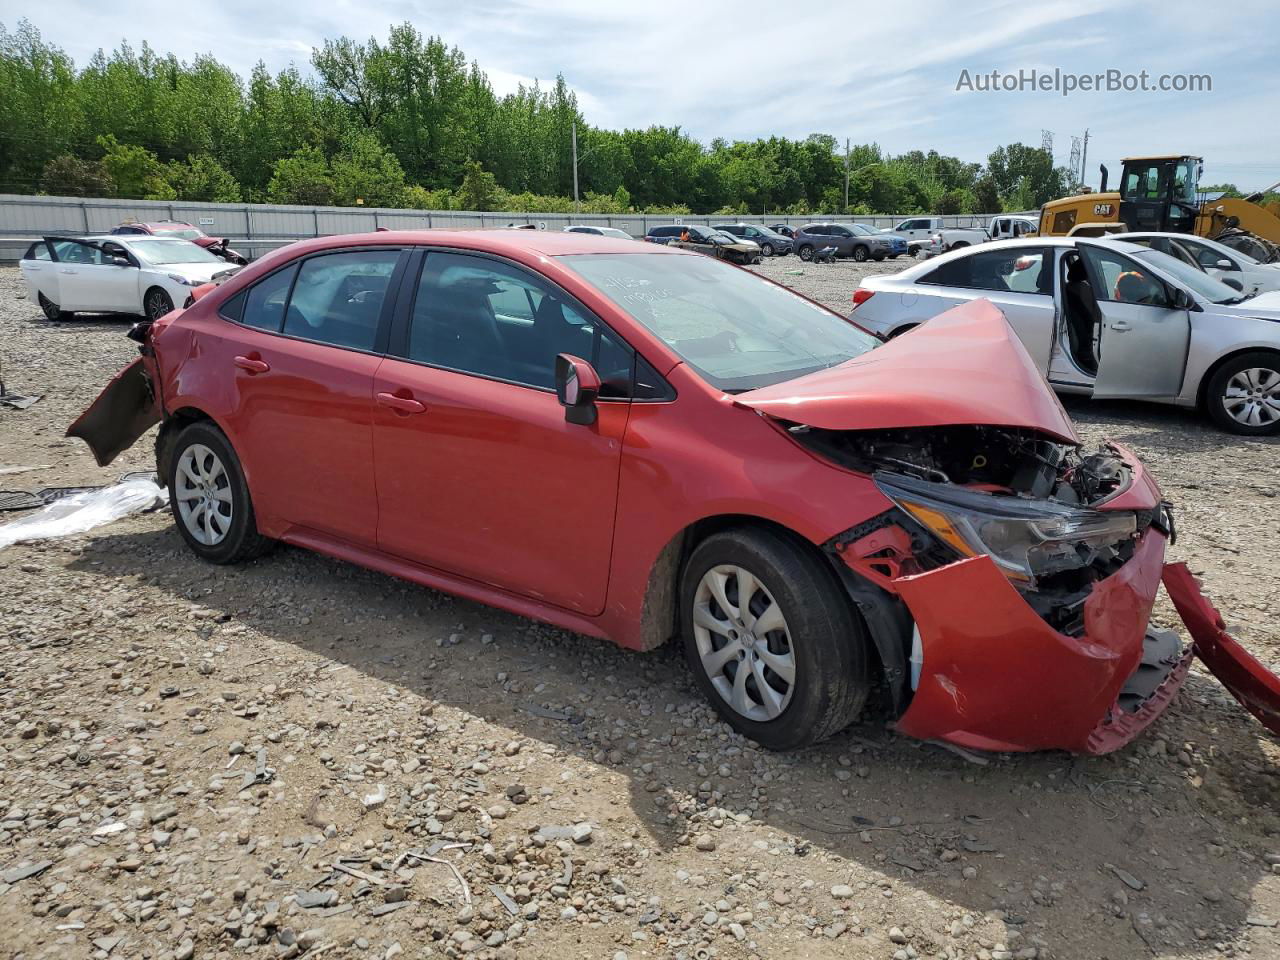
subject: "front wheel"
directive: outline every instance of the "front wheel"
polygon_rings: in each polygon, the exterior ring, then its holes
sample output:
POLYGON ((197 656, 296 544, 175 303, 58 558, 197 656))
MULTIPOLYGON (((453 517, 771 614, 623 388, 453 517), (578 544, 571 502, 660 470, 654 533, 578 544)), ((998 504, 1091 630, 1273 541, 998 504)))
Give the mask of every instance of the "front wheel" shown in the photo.
POLYGON ((148 320, 154 322, 173 310, 174 306, 172 300, 167 292, 158 287, 153 287, 148 291, 144 300, 144 312, 148 320))
POLYGON ((69 319, 73 316, 70 312, 64 311, 55 303, 48 299, 43 293, 38 293, 38 303, 47 319, 52 321, 56 321, 69 319))
POLYGON ((684 570, 681 585, 681 625, 686 658, 698 685, 724 720, 737 731, 771 749, 788 750, 806 746, 833 735, 854 720, 863 707, 869 690, 868 643, 864 626, 829 567, 805 546, 768 529, 734 529, 711 535, 694 550, 684 570))
POLYGON ((169 463, 168 483, 171 507, 179 532, 190 549, 202 559, 219 564, 231 564, 251 559, 268 550, 273 541, 259 534, 250 494, 237 456, 222 432, 210 422, 200 421, 185 427, 175 440, 169 463))
POLYGON ((866 247, 859 245, 854 248, 852 252, 853 259, 858 262, 865 262, 868 258, 868 251, 866 247))
POLYGON ((771 243, 765 242, 761 248, 761 252, 764 257, 772 257, 774 254, 774 248, 771 243))
POLYGON ((801 260, 807 262, 812 260, 814 251, 813 247, 807 244, 801 246, 798 251, 798 254, 801 260))
POLYGON ((1256 352, 1242 355, 1226 363, 1214 375, 1206 388, 1206 407, 1211 418, 1219 427, 1235 434, 1255 436, 1269 435, 1280 431, 1280 353, 1256 352))
POLYGON ((970 244, 965 241, 958 241, 948 247, 944 247, 944 251, 948 252, 968 247, 970 244))

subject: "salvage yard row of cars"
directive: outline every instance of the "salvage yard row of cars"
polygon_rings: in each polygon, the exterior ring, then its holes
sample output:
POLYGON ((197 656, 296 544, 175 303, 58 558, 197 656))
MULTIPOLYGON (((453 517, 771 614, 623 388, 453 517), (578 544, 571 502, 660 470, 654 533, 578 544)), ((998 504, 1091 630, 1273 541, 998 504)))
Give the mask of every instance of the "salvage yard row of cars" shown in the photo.
POLYGON ((677 637, 694 679, 728 725, 771 748, 793 749, 830 736, 853 721, 878 686, 900 732, 983 750, 1113 751, 1139 734, 1170 704, 1197 655, 1256 717, 1280 734, 1280 681, 1231 638, 1184 565, 1164 563, 1175 514, 1139 458, 1118 443, 1086 451, 1044 375, 1055 342, 1079 364, 1099 355, 1104 378, 1121 321, 1151 350, 1162 324, 1178 338, 1204 314, 1223 324, 1221 286, 1156 250, 1108 241, 1040 242, 1031 250, 991 244, 929 262, 901 288, 866 288, 853 317, 935 296, 927 318, 888 340, 776 283, 680 244, 647 244, 574 231, 388 231, 303 241, 275 251, 131 333, 141 351, 70 428, 105 466, 157 424, 157 470, 169 488, 175 528, 199 559, 236 564, 286 542, 643 651, 677 637), (1108 330, 1083 343, 1050 318, 1038 333, 1009 307, 1020 298, 1064 298, 1079 259, 1108 330), (939 285, 989 251, 1005 289, 939 285), (1195 642, 1147 626, 1161 581, 1195 642), (1104 296, 1136 270, 1153 287, 1128 302, 1104 296))

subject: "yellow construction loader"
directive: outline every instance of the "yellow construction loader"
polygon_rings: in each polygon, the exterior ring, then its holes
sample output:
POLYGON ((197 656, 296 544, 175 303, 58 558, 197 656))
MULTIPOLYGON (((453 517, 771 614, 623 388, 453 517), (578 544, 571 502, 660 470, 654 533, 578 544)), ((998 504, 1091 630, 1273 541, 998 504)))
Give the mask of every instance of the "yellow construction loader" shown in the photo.
POLYGON ((1192 234, 1219 241, 1264 262, 1280 262, 1280 217, 1261 203, 1263 195, 1278 188, 1279 184, 1245 198, 1230 198, 1216 194, 1200 194, 1197 185, 1204 166, 1200 157, 1181 155, 1124 158, 1119 190, 1108 192, 1108 168, 1101 166, 1101 190, 1052 201, 1042 206, 1039 232, 1041 236, 1100 235, 1130 231, 1160 231, 1192 234))

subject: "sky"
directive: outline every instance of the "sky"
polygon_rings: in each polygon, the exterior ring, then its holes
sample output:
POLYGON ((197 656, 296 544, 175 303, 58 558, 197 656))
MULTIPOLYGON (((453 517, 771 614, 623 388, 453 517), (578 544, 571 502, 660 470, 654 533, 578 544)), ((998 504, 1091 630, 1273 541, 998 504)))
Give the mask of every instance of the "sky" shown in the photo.
POLYGON ((1108 163, 1114 184, 1122 156, 1184 152, 1205 157, 1204 183, 1232 182, 1249 191, 1280 181, 1280 84, 1275 73, 1277 10, 1269 0, 1236 0, 1207 6, 1201 1, 1046 0, 811 4, 753 0, 650 0, 638 4, 609 0, 360 0, 217 2, 44 0, 31 8, 0 0, 0 21, 11 30, 24 13, 43 34, 82 64, 99 48, 111 49, 124 39, 187 59, 207 52, 245 76, 259 59, 274 72, 292 63, 307 72, 312 48, 337 35, 385 38, 390 25, 407 21, 461 49, 485 71, 499 94, 538 78, 546 86, 563 72, 590 124, 607 128, 677 125, 704 142, 827 133, 859 143, 876 142, 889 154, 922 148, 980 163, 995 146, 1013 142, 1039 145, 1044 130, 1052 131, 1055 160, 1065 166, 1075 137, 1089 130, 1087 182, 1097 188, 1099 162, 1108 163), (1153 84, 1161 75, 1209 75, 1212 89, 1198 92, 957 90, 964 73, 975 88, 990 72, 1055 71, 1080 75, 1147 72, 1153 84))

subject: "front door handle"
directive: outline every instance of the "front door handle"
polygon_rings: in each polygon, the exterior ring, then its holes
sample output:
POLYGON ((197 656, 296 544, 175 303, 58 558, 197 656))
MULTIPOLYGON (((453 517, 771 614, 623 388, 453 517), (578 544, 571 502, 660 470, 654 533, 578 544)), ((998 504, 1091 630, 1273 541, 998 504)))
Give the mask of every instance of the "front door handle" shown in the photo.
POLYGON ((236 356, 234 359, 235 366, 255 374, 268 372, 270 369, 270 365, 261 359, 242 356, 236 356))
POLYGON ((68 275, 74 275, 78 272, 76 270, 68 268, 64 268, 60 270, 60 273, 68 275))
POLYGON ((1111 324, 1111 329, 1115 331, 1122 332, 1128 331, 1132 327, 1127 321, 1121 320, 1117 320, 1111 324))
POLYGON ((391 393, 381 392, 376 395, 378 404, 404 414, 419 414, 425 412, 426 408, 424 404, 411 398, 398 396, 391 393))

